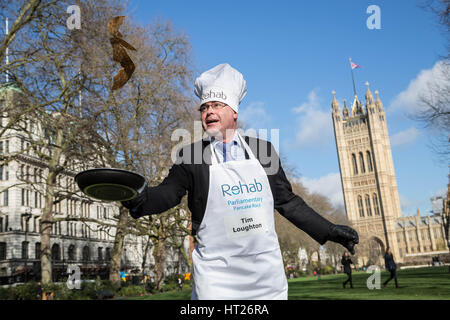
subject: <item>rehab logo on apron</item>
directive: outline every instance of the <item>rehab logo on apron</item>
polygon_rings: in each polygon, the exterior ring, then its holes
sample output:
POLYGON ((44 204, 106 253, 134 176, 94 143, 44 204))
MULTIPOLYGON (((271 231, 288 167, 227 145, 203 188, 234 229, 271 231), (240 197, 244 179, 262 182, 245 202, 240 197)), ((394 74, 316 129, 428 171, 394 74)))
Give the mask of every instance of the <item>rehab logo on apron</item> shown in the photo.
POLYGON ((230 239, 247 235, 262 233, 267 232, 267 223, 264 215, 260 209, 263 201, 262 197, 257 195, 262 195, 263 187, 262 183, 253 178, 251 183, 246 184, 241 181, 234 185, 224 184, 221 185, 221 191, 223 196, 226 201, 226 206, 230 208, 231 215, 224 217, 224 221, 227 237, 230 239))

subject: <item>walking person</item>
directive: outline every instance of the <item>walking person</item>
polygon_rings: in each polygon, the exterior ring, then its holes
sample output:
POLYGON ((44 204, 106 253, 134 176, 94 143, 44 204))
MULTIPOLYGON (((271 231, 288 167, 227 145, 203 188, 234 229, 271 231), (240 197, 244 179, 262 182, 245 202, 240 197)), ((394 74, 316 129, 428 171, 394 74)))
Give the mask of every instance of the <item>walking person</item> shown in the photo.
POLYGON ((343 255, 341 261, 342 266, 343 264, 344 269, 344 273, 346 273, 348 277, 343 283, 343 288, 346 288, 346 285, 349 281, 350 285, 350 288, 353 288, 352 279, 352 271, 351 267, 352 261, 348 252, 346 250, 343 255))
POLYGON ((38 300, 42 300, 42 294, 43 290, 41 284, 41 282, 39 282, 37 283, 36 292, 36 299, 38 300))
POLYGON ((182 291, 183 283, 182 279, 179 277, 178 280, 178 285, 179 291, 182 291))
POLYGON ((396 266, 391 249, 387 248, 384 258, 385 260, 385 267, 390 273, 390 277, 383 283, 383 287, 386 287, 389 281, 393 279, 395 280, 395 287, 399 289, 396 270, 396 266))

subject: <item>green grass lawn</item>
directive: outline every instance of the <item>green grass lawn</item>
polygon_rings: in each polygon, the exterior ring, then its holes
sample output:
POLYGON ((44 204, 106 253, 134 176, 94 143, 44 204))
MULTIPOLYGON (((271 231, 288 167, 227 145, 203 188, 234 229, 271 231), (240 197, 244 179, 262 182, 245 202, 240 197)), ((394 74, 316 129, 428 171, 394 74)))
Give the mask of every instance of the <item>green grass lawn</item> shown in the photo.
MULTIPOLYGON (((448 266, 415 269, 397 270, 400 289, 395 288, 394 280, 391 281, 386 288, 383 288, 382 283, 389 277, 389 273, 385 271, 381 272, 381 289, 368 290, 366 283, 368 278, 371 274, 362 272, 353 272, 353 281, 354 289, 350 289, 347 284, 347 289, 342 289, 342 283, 346 278, 346 274, 329 275, 321 276, 320 280, 315 277, 305 277, 288 280, 289 288, 288 296, 290 300, 333 300, 337 299, 364 300, 408 300, 412 299, 417 300, 437 299, 450 300, 450 277, 449 268, 448 266)), ((148 296, 129 298, 135 300, 189 300, 191 295, 191 287, 186 287, 181 291, 174 291, 148 296)))

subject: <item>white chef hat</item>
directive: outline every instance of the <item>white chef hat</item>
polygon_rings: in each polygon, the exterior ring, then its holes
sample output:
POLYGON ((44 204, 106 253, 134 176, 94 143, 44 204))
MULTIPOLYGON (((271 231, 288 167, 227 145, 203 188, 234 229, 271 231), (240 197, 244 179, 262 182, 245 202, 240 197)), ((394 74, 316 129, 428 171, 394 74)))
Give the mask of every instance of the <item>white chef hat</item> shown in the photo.
POLYGON ((247 90, 245 81, 242 74, 227 63, 218 65, 213 68, 202 73, 195 81, 194 90, 196 96, 200 98, 200 105, 210 101, 219 101, 224 103, 231 107, 236 112, 238 112, 238 106, 246 94, 247 90))

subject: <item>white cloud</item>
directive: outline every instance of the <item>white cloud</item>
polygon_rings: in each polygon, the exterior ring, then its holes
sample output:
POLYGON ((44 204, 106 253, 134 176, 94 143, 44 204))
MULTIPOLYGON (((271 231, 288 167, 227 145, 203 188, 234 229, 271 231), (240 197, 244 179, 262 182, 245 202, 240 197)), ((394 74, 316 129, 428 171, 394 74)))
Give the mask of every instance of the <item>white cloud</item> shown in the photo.
POLYGON ((323 146, 333 141, 333 135, 331 115, 329 110, 325 111, 322 110, 319 99, 316 93, 316 90, 312 90, 308 96, 308 100, 299 106, 292 109, 295 113, 301 115, 297 120, 299 130, 296 133, 296 147, 313 146, 323 146))
POLYGON ((448 68, 443 61, 439 61, 430 69, 421 70, 417 76, 412 80, 410 82, 407 89, 399 93, 392 101, 388 109, 389 112, 401 111, 407 114, 411 114, 419 112, 423 109, 423 105, 421 103, 421 97, 429 97, 430 85, 434 83, 440 86, 448 80, 444 75, 444 68, 448 68))
POLYGON ((338 173, 331 173, 327 175, 316 179, 312 178, 303 177, 299 179, 302 184, 307 188, 309 192, 319 194, 324 196, 328 198, 334 207, 344 206, 344 200, 342 190, 340 174, 338 173))
POLYGON ((405 130, 399 132, 391 136, 390 141, 391 139, 391 146, 397 146, 411 143, 415 141, 419 136, 420 135, 420 131, 414 127, 412 127, 405 130))
POLYGON ((248 106, 244 108, 240 108, 238 118, 240 120, 249 128, 257 129, 268 128, 270 123, 271 118, 269 114, 265 110, 263 102, 251 102, 248 106))

